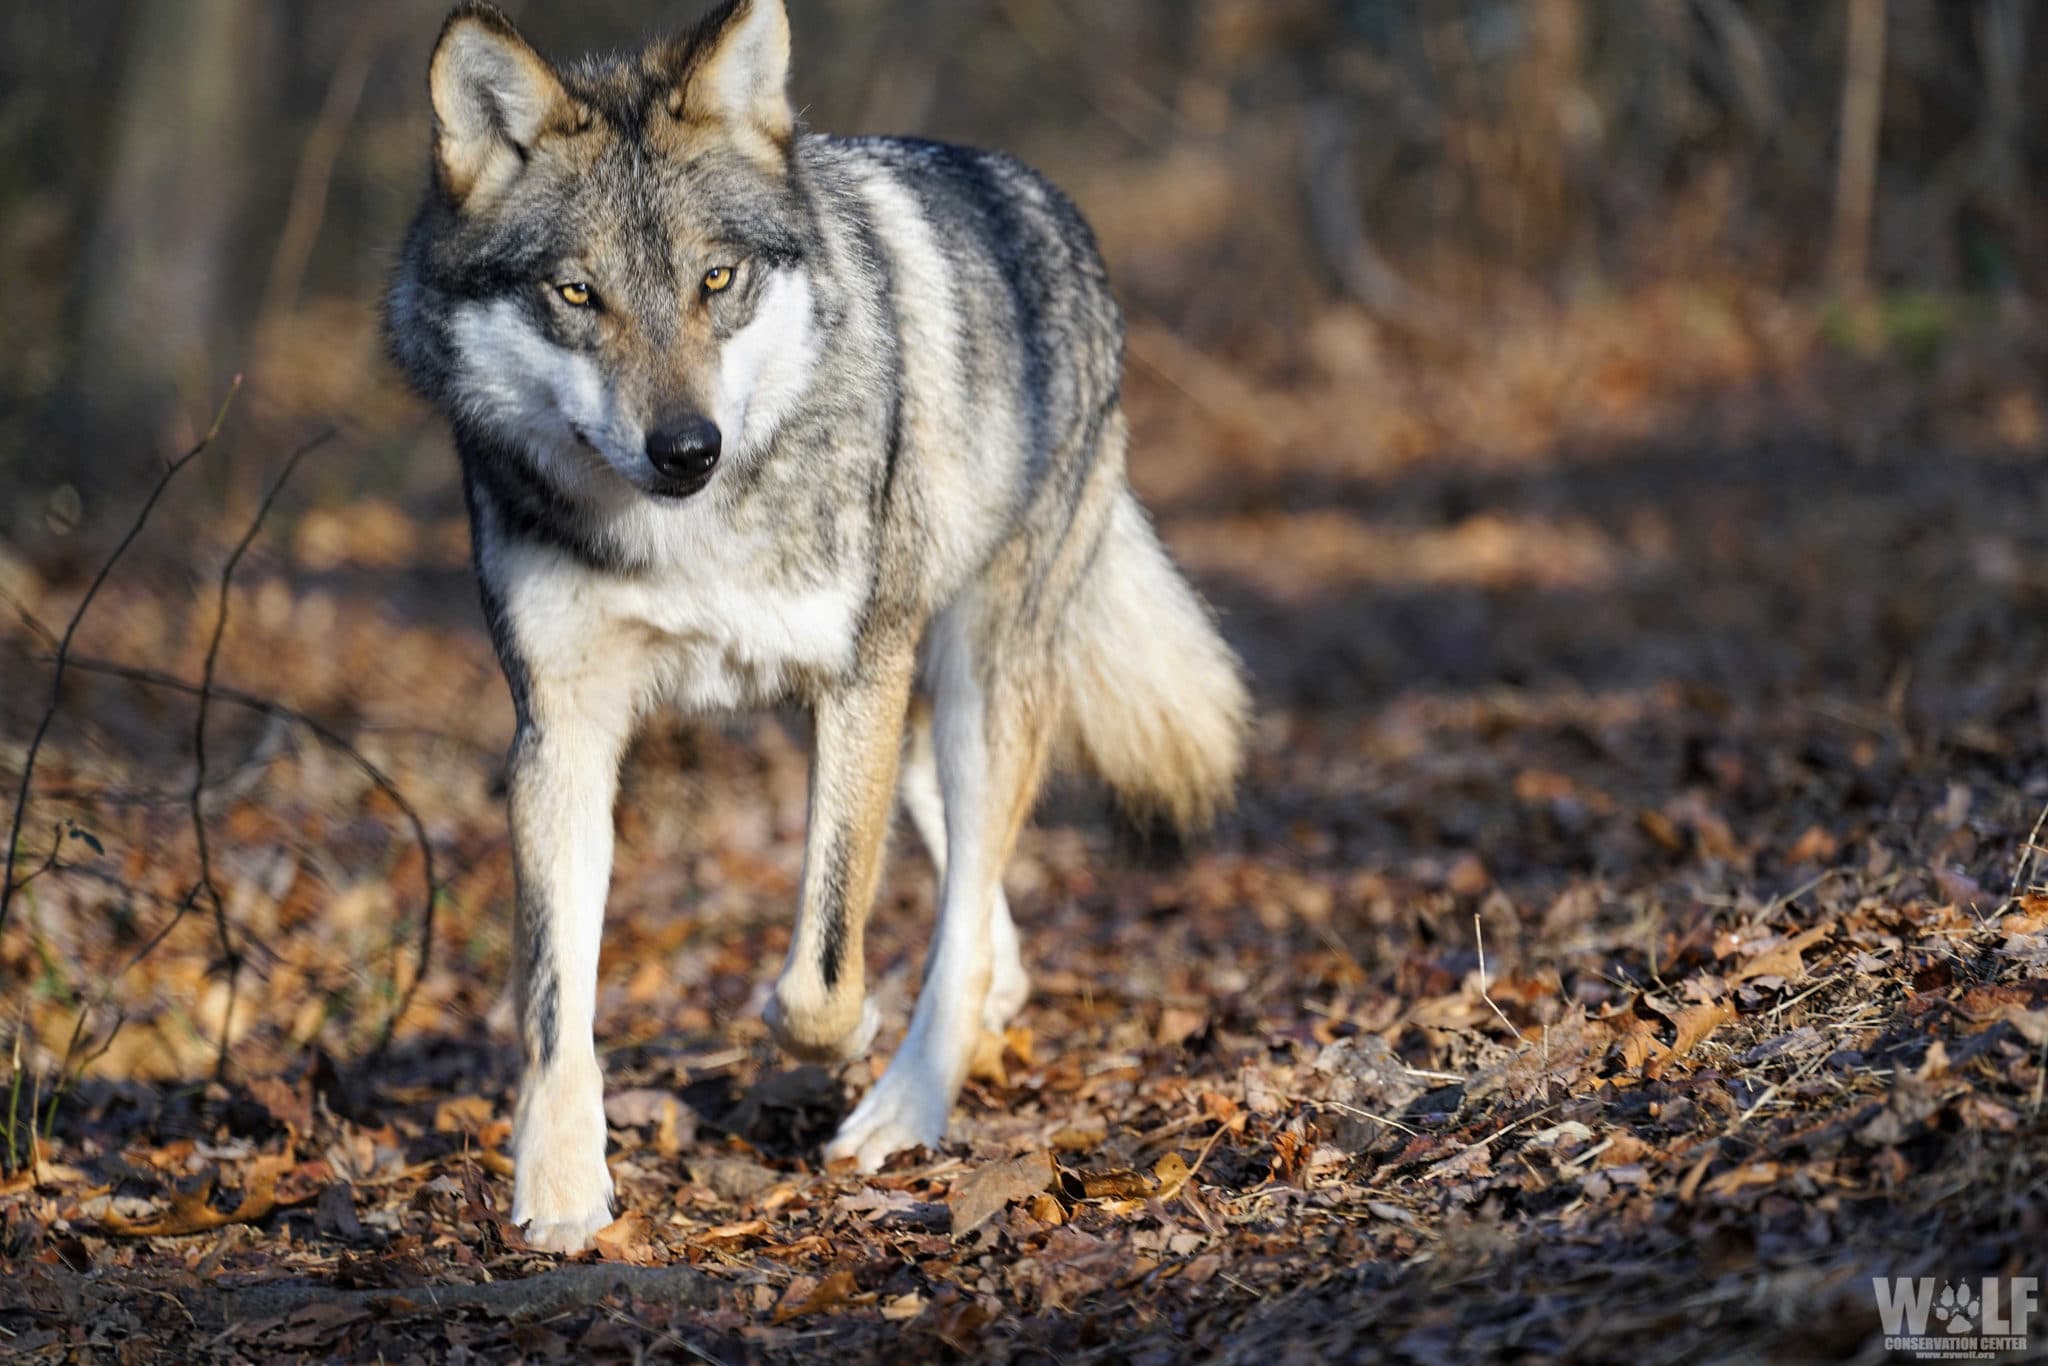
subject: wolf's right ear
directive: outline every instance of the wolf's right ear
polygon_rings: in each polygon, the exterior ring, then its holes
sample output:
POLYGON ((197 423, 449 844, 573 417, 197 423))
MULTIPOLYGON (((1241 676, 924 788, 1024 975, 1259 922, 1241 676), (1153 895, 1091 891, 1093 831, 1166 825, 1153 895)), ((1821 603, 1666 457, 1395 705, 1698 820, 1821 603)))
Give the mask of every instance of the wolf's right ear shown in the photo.
POLYGON ((686 55, 671 110, 683 119, 721 126, 762 159, 772 162, 784 155, 794 131, 795 116, 787 94, 791 49, 791 32, 784 0, 730 0, 703 20, 685 46, 686 55))
POLYGON ((549 64, 524 41, 510 21, 493 4, 467 2, 455 10, 445 24, 431 60, 429 82, 436 123, 436 161, 442 183, 456 203, 471 208, 489 201, 515 178, 541 132, 570 106, 568 96, 549 64))

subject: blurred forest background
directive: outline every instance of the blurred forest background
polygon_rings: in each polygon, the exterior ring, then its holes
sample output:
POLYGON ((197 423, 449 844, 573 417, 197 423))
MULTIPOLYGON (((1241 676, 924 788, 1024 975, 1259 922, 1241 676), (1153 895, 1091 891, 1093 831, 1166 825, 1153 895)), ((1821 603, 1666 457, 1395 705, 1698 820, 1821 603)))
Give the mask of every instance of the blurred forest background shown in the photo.
MULTIPOLYGON (((1639 335, 1648 366, 1782 364, 1804 340, 1769 308, 1774 300, 1876 296, 1885 339, 1925 349, 1986 308, 2028 322, 2048 283, 2048 84, 2037 78, 2048 39, 2037 0, 1119 0, 810 0, 795 9, 798 97, 812 126, 829 131, 915 133, 1014 149, 1068 187, 1097 225, 1140 333, 1137 364, 1228 409, 1321 381, 1388 408, 1413 409, 1382 369, 1413 353, 1551 351, 1563 314, 1639 335), (1653 316, 1630 311, 1646 290, 1676 287, 1653 316)), ((298 421, 340 422, 352 454, 318 474, 326 495, 453 499, 440 434, 396 394, 372 324, 375 300, 425 174, 424 59, 444 8, 438 1, 82 0, 10 7, 0 21, 0 280, 11 303, 0 370, 0 459, 17 536, 85 517, 89 533, 138 471, 203 428, 232 373, 252 378, 227 482, 245 496, 274 434, 298 421)), ((509 5, 542 48, 566 54, 633 42, 695 18, 690 4, 596 0, 572 6, 509 5)), ((1582 356, 1555 356, 1549 407, 1599 401, 1585 386, 1659 382, 1582 356)), ((1359 462, 1393 458, 1431 436, 1380 417, 1350 431, 1359 462)), ((2015 409, 2004 420, 2023 436, 2039 424, 2015 409)), ((1408 413, 1430 427, 1459 413, 1408 413)))
MULTIPOLYGON (((2048 1234, 2048 896, 2037 846, 2048 759, 2048 0, 793 0, 796 104, 820 131, 909 133, 1011 149, 1058 179, 1095 224, 1128 315, 1132 480, 1250 667, 1259 713, 1239 809, 1181 864, 1119 864, 1096 808, 1056 797, 1024 840, 1008 881, 1040 992, 964 1098, 946 1155, 866 1184, 808 1166, 863 1072, 786 1071, 758 1020, 761 986, 786 948, 805 823, 801 719, 657 724, 628 764, 598 1010, 626 1225, 605 1256, 705 1272, 711 1359, 805 1357, 817 1332, 896 1360, 998 1335, 1067 1358, 1139 1323, 1166 1360, 1233 1334, 1247 1360, 1319 1332, 1330 1360, 1392 1342, 1417 1359, 1646 1359, 1853 1352, 1877 1336, 1870 1275, 2036 1274, 2048 1234), (1062 1165, 1131 1179, 1036 1192, 964 1242, 942 1236, 964 1167, 1052 1146, 1062 1165)), ((0 942, 0 1332, 15 1349, 144 1334, 188 1360, 289 1299, 213 1299, 220 1283, 417 1287, 535 1272, 503 1218, 511 1051, 487 1026, 506 970, 512 890, 499 784, 512 711, 479 619, 449 439, 383 360, 376 307, 428 167, 427 60, 444 0, 67 0, 0 8, 0 788, 27 793, 0 942), (243 374, 218 440, 176 480, 102 590, 93 581, 166 466, 204 433, 243 374), (331 429, 269 505, 289 452, 331 429), (60 679, 58 636, 90 598, 60 679)), ((388 1314, 292 1322, 296 1351, 547 1356, 519 1327, 388 1314)), ((625 47, 698 17, 691 0, 506 4, 543 52, 625 47)), ((869 944, 889 1040, 904 1017, 932 914, 928 867, 896 857, 869 944)), ((585 1307, 548 1329, 579 1360, 618 1315, 585 1307)))

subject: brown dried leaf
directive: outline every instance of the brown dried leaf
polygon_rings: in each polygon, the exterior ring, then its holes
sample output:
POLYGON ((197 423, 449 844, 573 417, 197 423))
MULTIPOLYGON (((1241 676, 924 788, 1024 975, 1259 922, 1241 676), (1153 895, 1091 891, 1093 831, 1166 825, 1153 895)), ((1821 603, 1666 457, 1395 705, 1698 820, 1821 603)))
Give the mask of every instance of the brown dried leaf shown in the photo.
POLYGON ((1830 933, 1830 926, 1819 925, 1775 944, 1750 958, 1728 975, 1731 982, 1741 982, 1762 976, 1783 977, 1788 984, 1796 981, 1805 973, 1801 952, 1824 939, 1830 933))
POLYGON ((1163 1201, 1170 1200, 1180 1193, 1192 1175, 1189 1163, 1176 1152, 1169 1152, 1154 1165, 1153 1178, 1159 1184, 1155 1197, 1163 1201))
POLYGON ((289 1153, 258 1158, 247 1173, 242 1199, 233 1211, 222 1211, 212 1207, 211 1200, 219 1174, 211 1171, 195 1189, 174 1195, 170 1208, 153 1217, 132 1221, 110 1210, 101 1217, 101 1228, 113 1236, 132 1237, 180 1236, 219 1228, 232 1224, 254 1223, 268 1216, 280 1205, 275 1192, 279 1179, 297 1165, 289 1153))
POLYGON ((1090 1199, 1140 1199, 1151 1196, 1155 1188, 1152 1177, 1129 1168, 1097 1171, 1062 1174, 1062 1185, 1071 1197, 1090 1199))
POLYGON ((1046 1191, 1056 1179, 1058 1172, 1049 1151, 1039 1151, 985 1166, 955 1181, 946 1197, 952 1216, 952 1235, 959 1239, 1008 1205, 1046 1191))
POLYGON ((1726 1001, 1716 1001, 1685 1008, 1671 1017, 1677 1035, 1669 1046, 1651 1038, 1652 1051, 1655 1055, 1645 1069, 1646 1075, 1653 1080, 1658 1079, 1670 1062, 1685 1058, 1721 1025, 1735 1015, 1734 1005, 1726 1001))
POLYGON ((1774 1161, 1758 1161, 1736 1167, 1706 1183, 1705 1188, 1709 1193, 1724 1196, 1733 1195, 1748 1187, 1773 1184, 1780 1179, 1782 1172, 1780 1164, 1774 1161))
POLYGON ((768 1233, 768 1226, 765 1220, 754 1219, 717 1226, 691 1238, 692 1244, 707 1245, 742 1242, 750 1238, 763 1237, 768 1233))
POLYGON ((857 1300, 857 1284, 852 1270, 841 1268, 824 1277, 798 1302, 790 1302, 802 1282, 792 1282, 790 1295, 786 1295, 775 1311, 773 1321, 778 1325, 800 1317, 837 1308, 857 1300))
POLYGON ((1785 861, 1790 864, 1813 863, 1824 863, 1833 859, 1839 851, 1839 843, 1833 835, 1823 827, 1817 824, 1809 827, 1786 852, 1785 861))
POLYGON ((478 1133, 491 1123, 495 1112, 495 1105, 485 1097, 472 1095, 452 1098, 441 1102, 436 1108, 433 1125, 436 1132, 448 1133, 457 1132, 478 1133))
POLYGON ((659 1241, 647 1219, 638 1210, 629 1210, 592 1236, 594 1245, 602 1260, 640 1266, 665 1265, 669 1259, 666 1249, 659 1241))

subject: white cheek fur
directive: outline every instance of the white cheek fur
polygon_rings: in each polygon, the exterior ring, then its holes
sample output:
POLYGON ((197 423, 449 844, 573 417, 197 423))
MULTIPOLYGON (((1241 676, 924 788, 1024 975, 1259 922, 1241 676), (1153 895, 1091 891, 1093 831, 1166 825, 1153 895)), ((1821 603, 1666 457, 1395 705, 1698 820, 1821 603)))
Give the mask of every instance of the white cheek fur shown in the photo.
POLYGON ((501 299, 490 303, 463 305, 455 313, 452 329, 463 405, 522 446, 569 490, 579 487, 591 475, 588 453, 577 437, 579 430, 615 474, 639 486, 651 476, 643 454, 644 436, 637 421, 621 409, 598 364, 590 356, 563 349, 540 334, 513 300, 501 299))
POLYGON ((724 344, 720 354, 712 417, 723 432, 728 454, 749 454, 766 445, 803 395, 819 358, 820 341, 815 324, 814 296, 808 278, 799 271, 782 271, 767 280, 753 318, 724 344))

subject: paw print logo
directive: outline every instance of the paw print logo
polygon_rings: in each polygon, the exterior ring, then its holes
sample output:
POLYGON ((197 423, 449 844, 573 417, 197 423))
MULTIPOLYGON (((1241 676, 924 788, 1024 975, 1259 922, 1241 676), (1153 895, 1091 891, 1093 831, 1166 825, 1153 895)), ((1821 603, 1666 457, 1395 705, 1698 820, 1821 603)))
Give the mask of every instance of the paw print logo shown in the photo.
POLYGON ((1935 1304, 1933 1313, 1936 1320, 1944 1325, 1947 1332, 1953 1334, 1972 1333, 1979 1308, 1979 1304, 1970 1286, 1965 1282, 1945 1284, 1935 1304))

